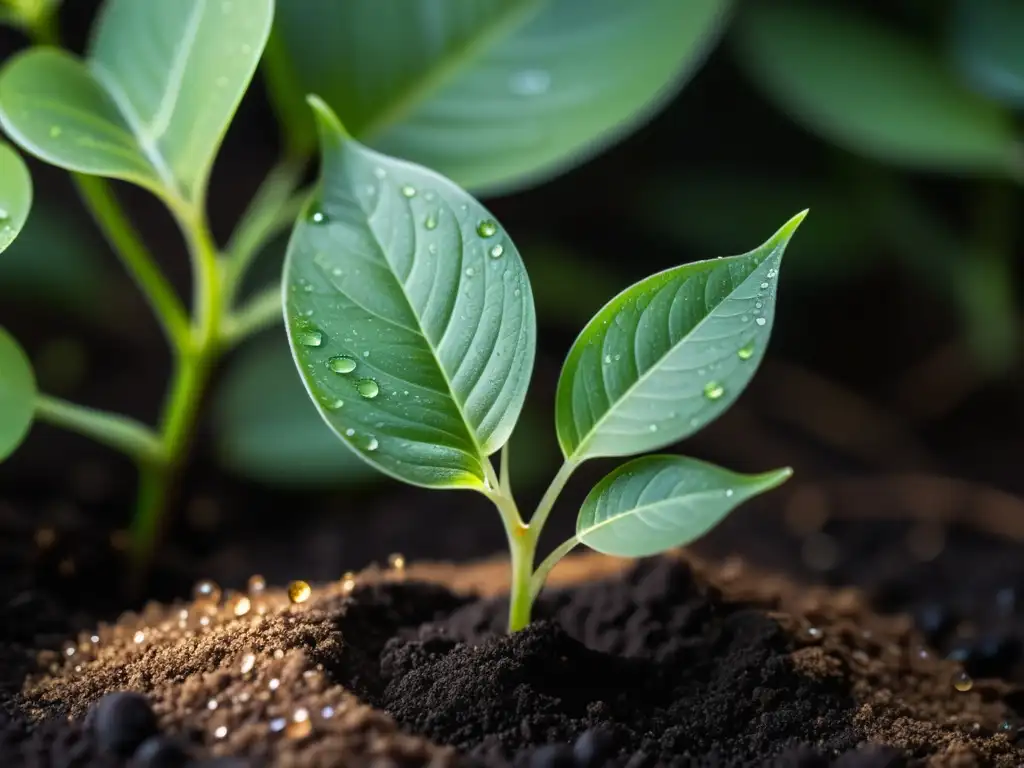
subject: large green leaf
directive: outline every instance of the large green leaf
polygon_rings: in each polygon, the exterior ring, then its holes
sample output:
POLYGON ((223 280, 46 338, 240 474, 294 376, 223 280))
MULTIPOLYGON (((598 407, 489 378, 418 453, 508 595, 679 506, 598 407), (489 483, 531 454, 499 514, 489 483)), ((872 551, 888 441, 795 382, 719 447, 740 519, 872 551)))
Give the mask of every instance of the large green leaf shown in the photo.
POLYGON ((955 59, 973 87, 978 91, 1016 107, 1024 107, 1024 4, 1019 0, 957 0, 950 28, 955 59))
POLYGON ((595 152, 635 126, 678 90, 717 38, 730 0, 646 0, 632 3, 615 0, 347 0, 343 2, 289 0, 280 4, 268 61, 271 86, 280 111, 301 144, 313 145, 313 130, 296 104, 295 93, 319 93, 340 116, 352 135, 387 154, 422 163, 471 188, 518 187, 547 176, 595 152))
POLYGON ((597 551, 620 557, 645 557, 690 543, 706 533, 742 502, 778 486, 792 474, 788 468, 757 475, 742 475, 685 456, 645 456, 626 463, 599 482, 586 498, 578 516, 576 536, 583 543, 597 551))
POLYGON ((20 444, 27 434, 32 422, 35 410, 36 386, 30 361, 20 346, 7 332, 4 328, 0 327, 0 461, 8 457, 20 444))
POLYGON ((326 104, 313 100, 322 140, 322 178, 315 198, 293 232, 285 264, 285 318, 295 358, 309 392, 325 420, 348 445, 376 467, 407 482, 434 487, 480 487, 488 481, 483 461, 507 441, 523 404, 533 365, 536 329, 532 292, 517 249, 485 208, 451 182, 430 170, 372 152, 348 137, 326 104))
POLYGON ((917 47, 911 42, 833 4, 750 3, 739 16, 735 28, 738 57, 748 76, 784 111, 811 131, 848 150, 880 160, 918 168, 950 172, 977 172, 999 175, 1012 174, 1021 160, 1010 116, 960 83, 939 57, 917 47))
POLYGON ((661 448, 694 433, 728 408, 750 381, 764 353, 773 324, 779 268, 785 247, 806 213, 791 218, 768 242, 748 254, 693 263, 661 272, 626 289, 601 309, 576 340, 563 367, 556 396, 556 423, 559 440, 567 460, 575 462, 594 457, 637 454, 661 448))
POLYGON ((366 482, 382 476, 340 443, 332 430, 328 428, 311 402, 294 370, 288 345, 283 338, 276 335, 273 339, 262 340, 249 346, 228 363, 213 404, 216 448, 221 462, 232 471, 254 481, 276 486, 324 486, 366 482))
POLYGON ((13 242, 26 222, 32 203, 32 186, 31 177, 27 168, 19 155, 7 145, 0 141, 0 252, 4 251, 13 242))
POLYGON ((169 200, 194 206, 201 203, 216 152, 260 58, 272 22, 273 0, 176 0, 170 3, 147 0, 107 0, 85 63, 58 49, 34 48, 12 59, 0 74, 0 121, 7 133, 25 149, 47 162, 72 171, 130 181, 150 189, 169 200))

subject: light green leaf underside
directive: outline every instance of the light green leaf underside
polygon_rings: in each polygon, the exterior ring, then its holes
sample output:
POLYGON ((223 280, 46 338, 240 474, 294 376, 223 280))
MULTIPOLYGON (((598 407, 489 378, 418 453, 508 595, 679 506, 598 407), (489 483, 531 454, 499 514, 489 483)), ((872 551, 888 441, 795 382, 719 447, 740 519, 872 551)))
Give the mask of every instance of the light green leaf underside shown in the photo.
POLYGON ((371 481, 383 477, 339 441, 312 404, 295 372, 288 347, 284 340, 276 337, 247 347, 229 362, 214 399, 213 412, 217 453, 222 464, 237 474, 260 483, 280 487, 346 485, 371 481))
POLYGON ((532 295, 525 270, 515 246, 485 208, 451 182, 427 169, 380 155, 345 137, 326 106, 317 106, 323 153, 319 198, 297 225, 287 251, 284 285, 286 322, 295 358, 309 392, 325 420, 350 447, 380 469, 407 482, 432 487, 479 486, 487 481, 483 460, 507 441, 523 404, 534 360, 536 327, 532 295))
POLYGON ((32 422, 35 408, 36 388, 34 376, 30 362, 18 343, 10 336, 6 330, 0 327, 0 461, 6 459, 20 444, 27 434, 32 422))
POLYGON ((32 184, 29 172, 20 156, 9 146, 0 141, 0 252, 6 250, 18 235, 27 220, 32 202, 32 184))
MULTIPOLYGON (((352 134, 380 151, 434 168, 467 188, 514 188, 551 175, 593 153, 649 116, 665 99, 679 89, 717 38, 730 3, 726 0, 645 0, 641 3, 603 0, 362 0, 328 3, 317 0, 290 0, 279 5, 274 38, 282 60, 276 61, 271 81, 284 119, 297 116, 292 92, 319 94, 332 106, 352 134)), ((313 136, 308 125, 293 121, 292 129, 313 136)))
POLYGON ((962 72, 977 91, 1016 107, 1024 107, 1024 4, 1018 0, 957 0, 954 5, 953 22, 950 26, 954 56, 962 72))
POLYGON ((203 199, 212 163, 231 119, 253 75, 269 33, 273 11, 273 0, 179 0, 155 3, 148 0, 108 0, 98 21, 93 42, 85 62, 54 48, 34 48, 12 59, 0 74, 0 118, 6 131, 25 149, 50 163, 72 171, 131 181, 170 199, 196 205, 203 199))
POLYGON ((600 481, 586 498, 578 516, 576 533, 578 540, 597 551, 619 557, 645 557, 688 544, 706 533, 741 503, 781 484, 792 474, 788 468, 757 475, 741 475, 710 464, 679 456, 647 456, 628 462, 600 481))
POLYGON ((768 242, 748 254, 693 263, 659 273, 636 284, 615 297, 591 320, 572 347, 561 374, 556 395, 556 423, 559 440, 566 458, 572 462, 599 456, 633 455, 661 448, 693 434, 727 409, 750 381, 764 353, 773 324, 779 267, 786 245, 806 213, 800 213, 783 226, 768 242))
POLYGON ((942 60, 884 28, 876 27, 859 16, 820 4, 759 3, 747 5, 734 26, 738 57, 748 76, 785 112, 809 130, 850 151, 887 162, 940 171, 1003 174, 1011 172, 1017 150, 1012 122, 1008 115, 960 83, 942 60))

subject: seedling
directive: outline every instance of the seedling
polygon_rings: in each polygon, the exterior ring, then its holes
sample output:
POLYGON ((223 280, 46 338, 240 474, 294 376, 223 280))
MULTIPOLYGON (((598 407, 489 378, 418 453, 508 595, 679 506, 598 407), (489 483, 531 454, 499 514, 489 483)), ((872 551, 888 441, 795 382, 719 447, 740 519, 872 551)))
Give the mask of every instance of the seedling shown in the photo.
POLYGON ((507 444, 523 405, 531 375, 537 334, 533 298, 524 265, 512 240, 488 210, 454 183, 428 169, 376 153, 353 140, 324 102, 311 97, 319 130, 322 158, 319 186, 292 234, 284 269, 285 320, 296 364, 324 420, 349 447, 380 470, 407 483, 432 488, 470 488, 483 494, 497 506, 509 541, 512 572, 509 630, 519 630, 529 622, 532 604, 554 564, 580 543, 614 556, 641 557, 686 544, 706 532, 738 504, 785 481, 790 469, 745 476, 681 456, 656 454, 628 461, 596 485, 582 505, 574 535, 537 566, 535 556, 540 535, 558 496, 577 467, 591 458, 628 456, 664 448, 698 431, 728 408, 752 378, 769 340, 782 252, 805 214, 798 214, 764 245, 744 255, 689 264, 648 277, 615 297, 590 321, 571 348, 558 383, 555 422, 564 461, 529 521, 522 518, 511 490, 507 444), (500 472, 489 458, 500 450, 500 472))
MULTIPOLYGON (((539 536, 558 496, 577 467, 590 458, 630 456, 661 449, 696 432, 727 409, 754 375, 770 335, 781 255, 804 214, 797 215, 762 247, 740 256, 689 264, 654 275, 613 298, 586 327, 568 354, 557 392, 556 427, 564 461, 532 516, 524 521, 512 494, 507 444, 526 398, 537 340, 533 296, 519 251, 494 216, 458 185, 432 170, 373 151, 350 136, 325 102, 309 97, 321 151, 321 177, 313 192, 297 188, 312 148, 301 129, 290 136, 288 155, 272 170, 224 249, 216 245, 206 221, 206 188, 217 150, 269 40, 274 1, 106 0, 85 59, 55 48, 54 2, 1 3, 41 43, 7 62, 0 73, 0 125, 21 149, 72 174, 83 200, 153 309, 175 355, 166 406, 157 427, 38 393, 29 361, 14 339, 0 328, 0 460, 16 449, 35 419, 74 430, 134 457, 141 475, 133 538, 138 563, 150 556, 177 471, 183 464, 210 372, 223 353, 283 315, 298 371, 324 421, 352 451, 387 475, 421 487, 475 489, 496 504, 508 536, 513 574, 509 628, 526 626, 533 603, 554 563, 580 543, 613 555, 644 556, 685 544, 708 530, 739 503, 784 481, 790 470, 745 476, 673 454, 630 460, 596 485, 581 507, 575 535, 536 564, 539 536), (121 208, 107 180, 127 181, 153 193, 175 218, 192 258, 194 299, 189 310, 176 295, 121 208), (274 234, 293 226, 281 285, 240 301, 240 286, 255 255, 274 234)), ((422 87, 394 89, 386 77, 377 102, 361 101, 364 88, 337 87, 337 73, 318 70, 300 44, 289 68, 282 40, 293 40, 301 4, 291 4, 268 67, 277 95, 300 71, 327 80, 335 100, 345 101, 363 135, 383 130, 382 143, 450 165, 481 184, 518 183, 557 168, 620 130, 661 96, 660 84, 687 70, 703 35, 717 27, 717 2, 698 4, 607 5, 595 19, 609 29, 619 14, 638 14, 603 74, 606 93, 622 92, 615 103, 581 111, 574 95, 598 74, 574 65, 593 37, 552 7, 514 18, 480 16, 479 43, 514 51, 530 33, 543 35, 546 45, 529 49, 559 75, 555 85, 546 69, 502 71, 499 61, 522 66, 503 53, 458 82, 442 55, 443 77, 421 76, 421 56, 403 60, 422 87), (411 98, 442 122, 468 114, 451 89, 459 86, 475 99, 483 76, 500 79, 487 97, 496 145, 475 138, 480 112, 438 141, 432 118, 419 123, 411 98), (507 116, 525 109, 566 122, 537 146, 510 129, 507 116), (634 84, 615 62, 644 56, 657 36, 659 52, 634 84), (684 50, 663 21, 681 14, 694 34, 684 50), (550 43, 556 32, 576 42, 566 49, 550 43)), ((30 177, 17 152, 0 142, 0 252, 14 239, 28 216, 32 194, 30 177)), ((464 35, 464 17, 440 12, 436 19, 464 35)), ((414 40, 400 36, 375 41, 405 53, 414 40)), ((344 23, 353 7, 339 3, 329 17, 344 23)), ((385 4, 369 4, 359 13, 386 13, 385 4)), ((460 57, 485 49, 459 42, 460 57)), ((423 57, 438 55, 433 43, 421 46, 423 57)), ((285 124, 297 119, 288 101, 285 124)))

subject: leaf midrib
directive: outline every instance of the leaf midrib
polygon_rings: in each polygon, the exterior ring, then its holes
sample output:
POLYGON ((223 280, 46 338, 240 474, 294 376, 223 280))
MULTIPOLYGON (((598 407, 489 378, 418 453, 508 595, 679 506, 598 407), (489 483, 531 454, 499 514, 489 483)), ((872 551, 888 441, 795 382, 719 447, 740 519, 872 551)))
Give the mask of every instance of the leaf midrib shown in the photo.
POLYGON ((481 52, 525 23, 531 15, 550 0, 520 0, 494 16, 490 21, 480 27, 477 34, 449 50, 418 76, 414 78, 386 105, 366 122, 358 134, 359 140, 372 142, 378 133, 396 123, 473 62, 481 52))

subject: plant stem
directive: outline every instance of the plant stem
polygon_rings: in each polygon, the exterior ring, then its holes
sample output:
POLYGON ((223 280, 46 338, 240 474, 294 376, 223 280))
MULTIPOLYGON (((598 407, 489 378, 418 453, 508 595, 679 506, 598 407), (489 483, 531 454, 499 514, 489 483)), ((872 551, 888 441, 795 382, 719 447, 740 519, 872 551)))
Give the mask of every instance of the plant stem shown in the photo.
POLYGON ((546 557, 534 572, 531 578, 530 595, 531 602, 537 599, 551 571, 559 561, 580 543, 575 535, 561 544, 546 557))
POLYGON ((222 342, 228 348, 235 346, 248 337, 281 321, 283 306, 280 286, 272 286, 253 297, 239 309, 229 314, 224 320, 221 331, 222 342))
POLYGON ((150 428, 131 418, 90 408, 46 395, 38 395, 36 403, 36 419, 83 435, 126 454, 137 461, 140 465, 157 464, 162 460, 163 447, 159 438, 150 428))
POLYGON ((159 422, 164 462, 141 469, 136 511, 132 526, 135 564, 137 568, 148 562, 159 533, 164 511, 169 503, 171 486, 181 466, 196 423, 202 396, 213 365, 220 352, 220 335, 224 303, 217 252, 204 217, 197 214, 179 217, 179 223, 186 237, 193 264, 196 320, 188 344, 176 354, 171 387, 159 422))
POLYGON ((99 177, 73 174, 73 178, 83 200, 104 235, 148 301, 172 348, 180 349, 189 337, 189 323, 187 315, 180 300, 152 258, 146 247, 116 200, 108 183, 99 177))
POLYGON ((534 538, 530 536, 521 536, 513 541, 510 537, 512 579, 510 588, 508 629, 510 633, 520 631, 530 624, 533 600, 531 592, 531 584, 536 545, 534 538))
POLYGON ((538 539, 549 515, 559 495, 578 466, 578 463, 566 460, 560 468, 542 497, 529 523, 533 538, 538 539))

